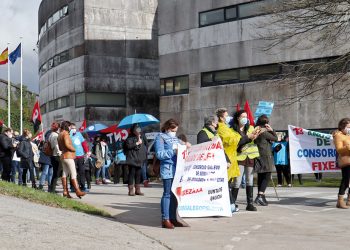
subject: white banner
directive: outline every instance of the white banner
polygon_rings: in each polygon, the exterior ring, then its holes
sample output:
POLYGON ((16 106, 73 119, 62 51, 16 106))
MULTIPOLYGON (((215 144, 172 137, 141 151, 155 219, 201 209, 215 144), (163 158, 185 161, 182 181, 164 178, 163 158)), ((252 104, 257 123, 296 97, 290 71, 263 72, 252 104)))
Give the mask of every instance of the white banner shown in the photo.
POLYGON ((308 130, 290 125, 288 126, 289 136, 290 158, 291 173, 294 174, 310 173, 329 172, 336 172, 340 170, 336 165, 336 152, 334 144, 332 135, 308 130))
POLYGON ((192 146, 188 151, 185 146, 179 146, 178 153, 176 171, 172 187, 172 191, 175 195, 178 201, 178 212, 181 217, 196 217, 223 216, 232 217, 230 205, 228 186, 227 165, 222 143, 219 138, 214 138, 212 141, 192 146))

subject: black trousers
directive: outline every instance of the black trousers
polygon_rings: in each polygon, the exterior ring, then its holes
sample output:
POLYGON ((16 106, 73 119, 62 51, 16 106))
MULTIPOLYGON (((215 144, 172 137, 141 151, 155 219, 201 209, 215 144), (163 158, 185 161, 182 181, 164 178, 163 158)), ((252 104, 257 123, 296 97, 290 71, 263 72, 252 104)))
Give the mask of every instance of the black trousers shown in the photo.
POLYGON ((271 178, 271 172, 266 172, 264 173, 258 173, 258 179, 257 177, 258 185, 258 192, 262 192, 263 193, 265 192, 271 178))
POLYGON ((3 181, 7 181, 10 182, 11 176, 11 157, 9 157, 5 156, 5 157, 0 158, 1 164, 2 162, 3 170, 2 175, 1 177, 3 181))
POLYGON ((291 179, 290 170, 288 165, 276 165, 277 176, 278 180, 278 184, 281 185, 283 184, 283 180, 282 173, 288 185, 289 184, 291 183, 291 179))
POLYGON ((136 184, 137 185, 141 184, 141 172, 142 174, 141 165, 140 167, 130 166, 130 165, 128 166, 129 170, 128 181, 128 185, 132 185, 136 184))
POLYGON ((86 180, 85 174, 85 170, 84 159, 83 157, 81 158, 76 158, 75 160, 75 164, 77 169, 78 177, 78 182, 81 189, 84 189, 86 180))
POLYGON ((62 167, 60 163, 60 157, 58 156, 51 156, 50 159, 51 159, 51 163, 53 168, 53 174, 51 184, 49 188, 49 192, 55 192, 57 183, 57 181, 62 171, 62 167))
POLYGON ((322 173, 314 173, 316 180, 322 180, 322 173))
POLYGON ((342 176, 341 185, 340 183, 339 191, 338 195, 344 195, 346 190, 349 186, 350 170, 350 164, 349 166, 345 166, 341 168, 342 176))
POLYGON ((128 178, 129 174, 128 165, 122 164, 116 164, 115 162, 114 166, 114 170, 113 177, 114 184, 115 184, 119 183, 120 179, 121 176, 123 180, 123 184, 128 184, 128 178))
POLYGON ((35 181, 34 168, 34 163, 26 162, 28 161, 22 161, 21 159, 21 168, 23 168, 22 178, 22 182, 25 186, 27 182, 27 173, 29 169, 30 177, 32 184, 35 184, 36 180, 35 181))

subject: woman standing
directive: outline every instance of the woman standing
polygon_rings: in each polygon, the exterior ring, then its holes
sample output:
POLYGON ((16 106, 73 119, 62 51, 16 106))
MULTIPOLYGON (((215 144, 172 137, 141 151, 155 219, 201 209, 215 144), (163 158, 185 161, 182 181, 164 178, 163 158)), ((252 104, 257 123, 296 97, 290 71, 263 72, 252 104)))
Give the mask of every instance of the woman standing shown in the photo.
POLYGON ((21 159, 21 168, 23 169, 22 180, 23 185, 26 186, 27 176, 27 172, 29 169, 30 174, 30 178, 32 183, 32 188, 37 188, 34 173, 34 165, 33 158, 34 156, 30 139, 31 139, 32 135, 32 134, 28 129, 24 129, 23 131, 22 140, 19 145, 17 152, 17 154, 21 159))
MULTIPOLYGON (((182 222, 177 221, 176 208, 176 198, 172 192, 171 193, 171 188, 175 174, 176 169, 177 153, 177 147, 180 142, 176 135, 179 126, 178 122, 173 119, 170 119, 164 123, 161 129, 161 133, 156 137, 154 145, 155 149, 156 156, 160 161, 160 175, 162 179, 163 183, 163 195, 161 199, 162 227, 169 229, 174 229, 174 227, 181 227, 185 226, 182 222)), ((189 143, 185 145, 189 147, 189 143)))
POLYGON ((125 143, 125 147, 126 163, 129 169, 128 184, 129 191, 128 194, 130 196, 141 195, 145 195, 140 191, 141 177, 141 169, 142 165, 147 158, 146 152, 146 144, 145 140, 142 136, 141 129, 138 124, 133 124, 130 130, 130 133, 125 143), (135 193, 134 190, 134 182, 135 184, 135 193))
POLYGON ((77 174, 75 164, 75 148, 73 147, 69 132, 71 123, 68 121, 63 121, 61 124, 61 131, 58 137, 58 142, 59 148, 62 153, 61 158, 63 170, 62 180, 63 190, 63 196, 68 198, 72 198, 68 191, 67 178, 69 174, 71 178, 71 183, 75 190, 77 197, 80 198, 86 194, 80 190, 77 181, 77 174))
POLYGON ((271 178, 271 173, 274 167, 274 161, 271 148, 273 141, 277 141, 278 139, 276 132, 272 128, 269 124, 269 118, 265 115, 261 115, 258 119, 256 125, 260 130, 261 128, 260 134, 255 140, 256 145, 258 146, 260 157, 259 166, 256 170, 258 174, 258 194, 255 200, 255 203, 264 206, 268 205, 265 195, 265 191, 271 178))
POLYGON ((247 114, 245 110, 240 110, 235 113, 233 117, 232 123, 232 127, 241 137, 240 141, 239 141, 237 150, 238 154, 237 156, 238 164, 240 171, 241 175, 235 178, 233 182, 232 193, 233 198, 234 202, 236 201, 241 183, 243 174, 245 174, 246 182, 246 196, 247 204, 246 211, 257 211, 256 207, 253 204, 253 194, 254 164, 254 160, 259 156, 259 152, 257 147, 254 141, 258 135, 258 130, 255 130, 253 126, 250 126, 248 121, 247 114))
POLYGON ((338 154, 338 165, 341 169, 342 174, 342 178, 339 189, 337 205, 335 207, 343 209, 348 209, 350 205, 350 189, 349 191, 347 203, 345 205, 344 198, 343 200, 346 189, 349 187, 350 169, 350 118, 343 118, 338 125, 338 129, 333 134, 334 142, 336 150, 338 154))

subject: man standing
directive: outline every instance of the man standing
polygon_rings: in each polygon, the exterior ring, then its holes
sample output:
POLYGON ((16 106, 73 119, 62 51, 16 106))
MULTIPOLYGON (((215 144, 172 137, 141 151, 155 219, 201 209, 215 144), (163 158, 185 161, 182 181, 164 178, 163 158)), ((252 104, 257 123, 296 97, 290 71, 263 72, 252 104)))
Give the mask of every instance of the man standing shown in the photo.
POLYGON ((15 146, 12 139, 13 135, 13 130, 10 128, 6 128, 3 133, 3 134, 0 135, 0 160, 3 167, 2 178, 2 180, 10 182, 11 176, 11 169, 12 151, 15 146))
POLYGON ((88 158, 89 157, 91 153, 89 151, 89 147, 87 142, 79 131, 77 131, 76 126, 73 122, 70 127, 70 135, 73 145, 74 149, 75 147, 76 155, 75 162, 78 174, 78 183, 80 187, 80 189, 84 192, 88 191, 85 187, 86 178, 85 175, 85 170, 84 157, 86 154, 88 158))

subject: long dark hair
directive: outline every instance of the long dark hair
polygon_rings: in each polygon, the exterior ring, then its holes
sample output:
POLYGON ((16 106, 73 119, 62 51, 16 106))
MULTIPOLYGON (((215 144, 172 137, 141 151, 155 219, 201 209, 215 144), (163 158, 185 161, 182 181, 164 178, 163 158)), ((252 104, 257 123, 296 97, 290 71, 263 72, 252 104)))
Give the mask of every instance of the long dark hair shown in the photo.
POLYGON ((338 130, 340 131, 344 130, 349 123, 350 123, 350 119, 348 118, 344 118, 340 120, 338 124, 338 130))
POLYGON ((268 119, 267 115, 264 114, 262 115, 258 118, 255 126, 265 127, 265 125, 269 123, 269 119, 268 119))
POLYGON ((161 132, 165 133, 166 131, 170 129, 174 129, 179 126, 179 123, 174 119, 170 119, 166 121, 163 125, 161 129, 161 132))
MULTIPOLYGON (((248 113, 244 110, 238 110, 240 111, 236 111, 233 115, 233 118, 230 123, 229 125, 237 132, 241 134, 239 119, 239 117, 244 113, 248 113)), ((246 125, 245 124, 243 131, 246 135, 249 128, 250 124, 249 123, 249 119, 246 125)))

